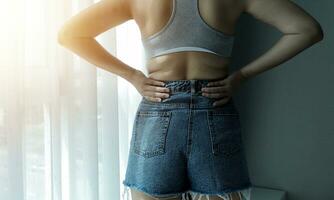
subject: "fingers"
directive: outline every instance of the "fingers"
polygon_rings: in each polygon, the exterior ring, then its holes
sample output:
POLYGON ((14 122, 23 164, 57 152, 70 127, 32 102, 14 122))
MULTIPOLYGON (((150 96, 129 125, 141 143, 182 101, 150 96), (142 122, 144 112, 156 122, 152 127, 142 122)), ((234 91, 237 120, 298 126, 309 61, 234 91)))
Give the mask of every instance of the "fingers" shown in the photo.
POLYGON ((160 98, 154 98, 149 96, 145 96, 143 97, 149 101, 156 102, 160 102, 163 100, 160 98))
POLYGON ((227 93, 213 93, 209 94, 205 93, 201 95, 211 98, 221 98, 231 96, 227 93))
POLYGON ((151 78, 147 78, 146 80, 146 84, 159 86, 163 86, 166 84, 162 81, 156 80, 151 78))
POLYGON ((143 91, 143 95, 147 100, 155 102, 161 102, 163 98, 168 98, 169 96, 170 89, 166 87, 164 87, 165 83, 162 81, 156 80, 149 78, 148 78, 145 83, 145 85, 143 91))
POLYGON ((202 92, 207 93, 216 93, 228 91, 228 87, 224 86, 220 86, 218 87, 203 87, 201 90, 202 92))
MULTIPOLYGON (((156 101, 161 102, 162 98, 168 98, 169 96, 169 94, 167 93, 158 92, 150 91, 144 91, 144 95, 145 97, 150 98, 154 101, 156 101)), ((149 100, 151 99, 147 99, 149 100)))
POLYGON ((231 97, 231 90, 230 86, 227 81, 227 79, 224 79, 222 80, 210 82, 207 85, 207 87, 204 87, 200 90, 202 91, 202 95, 207 97, 212 98, 218 99, 218 100, 213 102, 213 106, 215 107, 220 106, 228 102, 231 97))
POLYGON ((223 98, 214 102, 213 105, 214 107, 221 106, 228 102, 230 98, 229 96, 224 98, 223 98))
POLYGON ((145 91, 158 92, 165 93, 169 93, 170 91, 170 89, 166 87, 160 87, 148 85, 144 88, 145 91))
POLYGON ((203 88, 201 89, 202 93, 202 95, 210 98, 221 98, 227 96, 231 95, 230 94, 229 88, 224 86, 219 86, 221 87, 215 87, 203 88))
POLYGON ((202 95, 211 98, 218 99, 220 100, 215 101, 213 104, 214 107, 223 105, 224 104, 231 98, 231 96, 230 92, 226 89, 218 88, 220 89, 214 89, 209 91, 211 91, 210 93, 204 92, 206 93, 202 93, 202 95), (216 91, 218 92, 215 92, 216 91))
POLYGON ((214 86, 219 86, 227 84, 226 83, 226 79, 221 79, 223 80, 213 81, 208 82, 206 86, 211 86, 209 87, 214 86))

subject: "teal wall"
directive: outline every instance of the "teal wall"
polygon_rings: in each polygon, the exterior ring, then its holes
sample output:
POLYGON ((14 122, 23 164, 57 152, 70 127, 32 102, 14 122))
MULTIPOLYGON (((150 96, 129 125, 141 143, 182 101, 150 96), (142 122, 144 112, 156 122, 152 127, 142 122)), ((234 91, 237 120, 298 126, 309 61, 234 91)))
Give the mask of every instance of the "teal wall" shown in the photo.
MULTIPOLYGON (((316 1, 310 0, 294 1, 316 18, 322 26, 325 36, 323 40, 299 54, 287 62, 254 77, 241 87, 235 95, 235 101, 240 113, 244 140, 251 178, 255 186, 278 189, 288 191, 287 200, 334 200, 334 51, 334 1, 328 0, 316 1)), ((238 69, 262 54, 278 40, 281 34, 278 30, 257 20, 248 14, 244 14, 238 23, 236 44, 233 54, 232 70, 238 69)))

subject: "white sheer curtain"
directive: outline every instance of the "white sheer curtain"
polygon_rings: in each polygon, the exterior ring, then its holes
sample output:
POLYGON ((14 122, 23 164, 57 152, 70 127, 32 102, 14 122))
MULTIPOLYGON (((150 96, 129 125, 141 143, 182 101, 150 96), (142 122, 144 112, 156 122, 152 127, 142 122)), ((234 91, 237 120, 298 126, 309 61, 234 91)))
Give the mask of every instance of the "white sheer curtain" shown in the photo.
MULTIPOLYGON (((123 189, 121 182, 124 178, 132 127, 135 112, 141 96, 126 80, 92 65, 61 46, 57 42, 57 32, 64 21, 82 9, 94 3, 93 0, 12 0, 1 2, 0 13, 0 22, 1 26, 0 37, 0 177, 0 200, 116 200, 121 199, 121 193, 123 189)), ((144 71, 143 57, 139 31, 133 20, 131 20, 98 36, 98 41, 112 54, 131 66, 144 71)))

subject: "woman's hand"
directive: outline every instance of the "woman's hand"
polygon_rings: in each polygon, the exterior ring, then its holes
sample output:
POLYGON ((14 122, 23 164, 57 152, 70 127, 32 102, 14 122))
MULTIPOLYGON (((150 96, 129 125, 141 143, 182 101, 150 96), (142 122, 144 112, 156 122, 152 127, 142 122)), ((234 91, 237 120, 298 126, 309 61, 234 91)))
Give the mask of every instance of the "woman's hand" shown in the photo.
POLYGON ((168 98, 169 96, 170 89, 166 87, 164 87, 165 83, 163 81, 157 80, 147 77, 146 77, 144 73, 138 70, 136 70, 131 80, 131 82, 140 94, 146 99, 150 101, 157 102, 161 102, 163 97, 164 98, 168 98))
POLYGON ((224 104, 230 100, 230 99, 237 90, 242 83, 246 80, 246 77, 242 74, 240 70, 238 70, 227 77, 221 80, 216 81, 212 81, 207 84, 207 87, 203 87, 201 91, 202 91, 202 95, 211 98, 217 98, 218 100, 213 103, 214 107, 223 105, 224 104))

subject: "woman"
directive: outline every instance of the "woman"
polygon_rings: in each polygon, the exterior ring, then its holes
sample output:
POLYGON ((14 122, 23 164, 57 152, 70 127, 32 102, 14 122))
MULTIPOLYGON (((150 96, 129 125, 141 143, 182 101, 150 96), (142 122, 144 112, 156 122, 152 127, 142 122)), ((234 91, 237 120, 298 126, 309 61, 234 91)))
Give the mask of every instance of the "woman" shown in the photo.
POLYGON ((80 12, 67 21, 59 32, 59 43, 93 64, 120 76, 129 81, 143 97, 137 110, 131 142, 129 159, 124 183, 127 189, 131 188, 132 200, 167 199, 171 200, 186 199, 190 198, 195 199, 250 199, 250 191, 252 184, 249 178, 243 145, 238 111, 234 105, 232 96, 245 81, 286 61, 323 38, 322 29, 316 20, 296 4, 288 0, 146 0, 102 0, 80 12), (236 24, 243 11, 258 19, 275 27, 284 34, 272 48, 256 59, 233 73, 229 73, 229 66, 236 24), (146 64, 149 75, 148 78, 140 71, 129 66, 107 52, 94 38, 105 31, 131 19, 135 20, 139 28, 145 50, 146 64))

